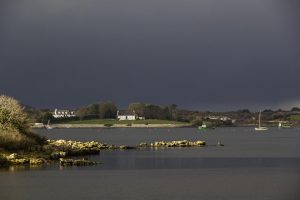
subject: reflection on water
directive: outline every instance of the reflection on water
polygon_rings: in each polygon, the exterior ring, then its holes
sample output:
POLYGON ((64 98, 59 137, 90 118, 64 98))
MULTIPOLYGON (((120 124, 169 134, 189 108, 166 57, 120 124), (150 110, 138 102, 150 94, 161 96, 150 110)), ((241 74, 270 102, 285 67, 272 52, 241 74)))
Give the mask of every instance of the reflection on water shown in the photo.
POLYGON ((20 172, 26 170, 45 170, 54 169, 58 169, 58 163, 54 163, 54 162, 50 164, 40 165, 19 165, 11 166, 0 168, 0 172, 20 172))
POLYGON ((108 163, 101 165, 100 168, 105 169, 129 169, 133 170, 138 169, 188 169, 211 168, 295 168, 300 167, 300 158, 227 158, 221 157, 223 158, 148 158, 122 159, 111 161, 107 161, 108 163))

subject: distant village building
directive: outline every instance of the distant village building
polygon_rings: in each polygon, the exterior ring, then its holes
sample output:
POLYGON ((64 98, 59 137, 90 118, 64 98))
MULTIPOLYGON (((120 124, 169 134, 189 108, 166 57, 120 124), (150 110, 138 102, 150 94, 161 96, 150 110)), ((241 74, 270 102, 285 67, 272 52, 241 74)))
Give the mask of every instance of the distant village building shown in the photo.
POLYGON ((130 110, 119 111, 118 109, 117 114, 117 119, 120 120, 135 120, 139 119, 138 115, 134 112, 136 111, 128 111, 130 110))
POLYGON ((217 116, 208 116, 207 118, 211 120, 218 120, 220 118, 217 116))
POLYGON ((75 111, 67 110, 63 110, 55 109, 53 113, 52 114, 54 118, 66 118, 75 117, 76 115, 75 116, 75 111))
POLYGON ((220 120, 223 121, 231 121, 232 119, 231 118, 226 116, 224 116, 220 117, 220 120))
POLYGON ((206 116, 208 117, 204 118, 212 121, 221 121, 226 123, 227 122, 231 122, 233 124, 237 121, 234 119, 229 118, 231 117, 225 116, 215 116, 209 115, 211 116, 206 116))

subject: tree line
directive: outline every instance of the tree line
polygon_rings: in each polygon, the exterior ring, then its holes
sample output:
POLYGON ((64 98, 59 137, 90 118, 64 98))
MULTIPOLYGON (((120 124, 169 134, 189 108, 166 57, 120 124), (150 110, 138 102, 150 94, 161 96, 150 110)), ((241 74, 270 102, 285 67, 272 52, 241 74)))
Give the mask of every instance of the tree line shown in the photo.
MULTIPOLYGON (((180 111, 177 109, 177 105, 173 104, 165 106, 161 105, 148 104, 137 102, 139 103, 130 103, 125 110, 133 112, 134 111, 139 117, 143 117, 146 119, 151 119, 172 120, 179 121, 183 118, 180 117, 180 111)), ((114 102, 108 101, 103 101, 105 102, 100 102, 81 107, 76 109, 75 113, 76 117, 71 120, 102 119, 117 119, 117 111, 120 110, 114 102)), ((52 122, 60 122, 70 120, 65 118, 55 119, 52 115, 52 111, 49 109, 36 109, 29 107, 25 109, 29 116, 31 122, 38 122, 46 124, 49 120, 52 122)))
MULTIPOLYGON (((173 120, 177 120, 179 119, 178 114, 177 105, 174 104, 166 106, 156 105, 152 104, 138 103, 132 103, 128 105, 127 110, 133 112, 133 111, 140 117, 145 117, 145 119, 152 119, 173 120)), ((112 102, 108 101, 109 102, 102 102, 93 104, 79 108, 76 112, 76 116, 78 116, 80 120, 87 119, 97 118, 102 119, 115 119, 117 116, 118 107, 112 102)))
MULTIPOLYGON (((136 103, 130 103, 124 110, 133 111, 140 117, 144 117, 146 119, 152 119, 169 120, 186 122, 190 122, 197 125, 201 123, 206 120, 207 121, 206 117, 211 115, 222 116, 226 116, 232 119, 236 119, 236 123, 245 124, 255 123, 257 120, 257 112, 252 112, 248 109, 242 109, 237 111, 221 112, 197 111, 178 109, 177 105, 173 104, 167 105, 161 105, 149 104, 138 102, 136 103)), ((27 112, 30 117, 31 122, 40 122, 46 124, 49 119, 52 122, 62 122, 70 120, 101 119, 117 119, 117 111, 120 110, 116 104, 110 101, 102 101, 104 102, 99 102, 77 108, 75 113, 76 117, 72 119, 68 118, 63 118, 57 119, 53 118, 52 113, 50 109, 35 109, 30 107, 26 109, 27 112)), ((300 108, 295 107, 288 111, 284 111, 279 109, 275 111, 269 109, 263 110, 262 115, 263 120, 289 120, 290 116, 296 114, 300 115, 300 108)))

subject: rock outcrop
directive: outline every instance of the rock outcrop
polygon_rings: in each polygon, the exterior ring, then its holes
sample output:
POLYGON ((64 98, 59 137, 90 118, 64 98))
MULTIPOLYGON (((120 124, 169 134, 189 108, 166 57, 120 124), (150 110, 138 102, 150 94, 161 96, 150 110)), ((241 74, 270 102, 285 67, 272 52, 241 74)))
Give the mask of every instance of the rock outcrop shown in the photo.
POLYGON ((30 162, 30 165, 41 165, 47 163, 47 161, 45 159, 41 158, 31 158, 29 162, 30 162))
POLYGON ((153 143, 151 143, 150 147, 199 147, 207 145, 205 141, 194 141, 182 140, 180 141, 171 141, 167 142, 163 141, 157 141, 153 143))
MULTIPOLYGON (((90 155, 93 154, 99 154, 102 146, 99 142, 92 141, 90 142, 81 142, 68 140, 48 140, 48 145, 50 145, 53 150, 56 150, 50 155, 54 158, 63 158, 67 156, 90 155)), ((50 146, 46 147, 49 148, 49 147, 50 146)))
POLYGON ((60 158, 65 158, 67 154, 66 152, 62 151, 55 151, 51 153, 50 158, 56 160, 60 158))
POLYGON ((125 149, 136 149, 136 147, 132 146, 122 145, 120 146, 92 141, 88 142, 81 142, 68 140, 48 140, 48 146, 47 144, 45 148, 49 150, 50 148, 54 152, 50 155, 54 158, 63 158, 67 156, 75 156, 84 155, 99 154, 100 150, 107 149, 115 150, 120 149, 124 150, 125 149))
POLYGON ((89 160, 85 158, 81 159, 68 159, 60 158, 60 165, 63 166, 88 166, 97 165, 98 163, 93 161, 89 161, 89 160))
POLYGON ((143 142, 139 144, 138 147, 148 147, 148 144, 145 142, 143 142))
POLYGON ((30 159, 24 158, 21 158, 17 159, 11 159, 10 162, 14 165, 29 165, 30 163, 30 159))
MULTIPOLYGON (((206 141, 190 141, 186 140, 174 141, 157 141, 150 144, 143 142, 136 146, 132 146, 122 145, 120 146, 102 143, 94 141, 87 142, 83 142, 67 140, 47 140, 46 144, 42 146, 41 150, 36 152, 28 152, 28 154, 21 154, 13 153, 9 155, 0 155, 0 166, 17 165, 41 165, 50 162, 50 160, 59 160, 61 166, 83 166, 96 165, 97 162, 90 161, 86 159, 66 159, 72 156, 81 156, 95 154, 99 154, 101 150, 107 149, 108 150, 124 150, 146 148, 150 147, 153 148, 186 147, 201 147, 206 145, 206 141)), ((216 146, 224 146, 222 143, 218 142, 216 146)))
POLYGON ((13 153, 9 155, 4 159, 6 159, 9 165, 41 165, 47 163, 47 161, 43 158, 32 157, 24 156, 20 155, 16 153, 13 153))

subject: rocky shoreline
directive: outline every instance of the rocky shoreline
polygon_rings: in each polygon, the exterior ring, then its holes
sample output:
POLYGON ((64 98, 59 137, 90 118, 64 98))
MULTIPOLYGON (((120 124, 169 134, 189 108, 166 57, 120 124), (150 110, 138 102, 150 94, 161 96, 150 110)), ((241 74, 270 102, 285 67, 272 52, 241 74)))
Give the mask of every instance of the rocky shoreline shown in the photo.
POLYGON ((190 141, 186 140, 174 141, 158 141, 151 143, 147 143, 143 142, 135 146, 120 145, 120 146, 92 141, 87 142, 83 142, 68 140, 47 140, 43 146, 39 148, 39 151, 29 152, 22 152, 18 153, 14 152, 0 152, 0 166, 38 166, 51 163, 52 162, 59 161, 61 166, 88 166, 100 164, 97 162, 91 161, 86 158, 76 159, 72 159, 72 157, 84 156, 91 155, 99 154, 101 150, 125 150, 145 148, 165 148, 188 147, 202 147, 206 145, 206 141, 190 141))

